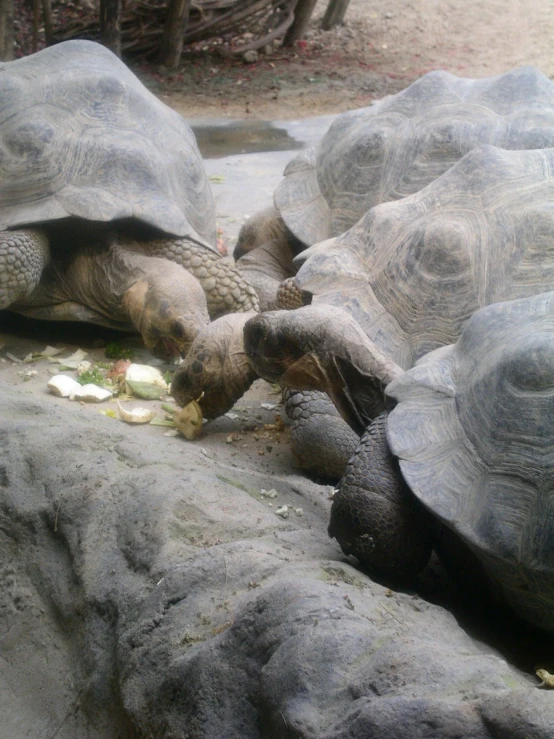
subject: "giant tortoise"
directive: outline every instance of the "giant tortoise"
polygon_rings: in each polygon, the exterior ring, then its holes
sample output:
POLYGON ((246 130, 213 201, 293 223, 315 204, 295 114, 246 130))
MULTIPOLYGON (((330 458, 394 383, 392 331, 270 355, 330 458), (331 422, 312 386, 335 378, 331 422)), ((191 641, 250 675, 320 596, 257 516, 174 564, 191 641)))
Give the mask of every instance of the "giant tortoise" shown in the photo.
POLYGON ((457 343, 433 351, 388 385, 385 394, 398 403, 389 415, 377 417, 363 436, 358 450, 349 463, 333 502, 329 532, 338 539, 345 553, 354 554, 366 565, 382 574, 414 574, 427 563, 432 545, 453 571, 462 570, 475 588, 482 579, 477 564, 518 614, 537 626, 554 632, 554 291, 529 298, 494 304, 480 310, 467 322, 457 343))
MULTIPOLYGON (((242 331, 248 316, 229 315, 202 331, 173 379, 172 392, 182 405, 204 393, 201 404, 208 419, 227 411, 257 375, 299 389, 325 389, 360 435, 372 417, 353 418, 360 406, 351 399, 369 387, 372 371, 362 338, 369 339, 394 363, 404 370, 429 351, 456 341, 466 321, 479 308, 495 302, 532 295, 550 289, 554 283, 554 150, 508 151, 485 145, 470 152, 438 179, 414 195, 373 207, 354 227, 337 238, 315 245, 296 258, 304 261, 295 279, 301 288, 313 294, 312 305, 297 310, 262 314, 251 322, 250 332, 259 331, 261 358, 245 353, 242 331), (356 326, 351 339, 349 325, 356 326)), ((385 408, 381 391, 375 393, 375 415, 385 408)))
POLYGON ((257 298, 235 267, 222 260, 215 247, 215 207, 193 133, 184 119, 153 96, 115 55, 97 43, 71 40, 14 62, 0 63, 0 306, 37 318, 89 321, 116 328, 136 328, 149 348, 161 349, 169 343, 184 351, 201 328, 209 322, 205 295, 212 317, 233 310, 257 308, 257 298))
MULTIPOLYGON (((292 280, 299 264, 293 258, 308 246, 335 236, 350 228, 373 206, 409 195, 427 185, 473 148, 483 144, 492 144, 507 149, 530 149, 554 146, 554 84, 537 69, 525 67, 495 77, 477 80, 465 79, 440 71, 427 74, 399 93, 366 108, 340 115, 316 147, 301 153, 287 166, 284 178, 275 191, 274 207, 253 216, 241 230, 235 254, 243 274, 256 287, 263 310, 297 307, 309 301, 309 286, 298 291, 299 282, 292 280)), ((312 471, 322 470, 330 457, 328 446, 323 452, 319 408, 326 401, 320 397, 309 404, 304 399, 292 409, 294 430, 302 419, 304 432, 292 441, 293 453, 305 469, 312 471)), ((342 438, 348 433, 343 429, 341 436, 335 436, 334 449, 341 445, 347 450, 353 443, 342 438)), ((338 278, 338 294, 345 293, 343 280, 338 278)), ((326 423, 340 424, 327 414, 326 423)))
POLYGON ((258 246, 272 242, 272 251, 297 254, 305 248, 340 234, 353 226, 369 209, 381 203, 402 198, 420 190, 446 171, 463 156, 479 145, 489 144, 506 149, 534 149, 554 146, 554 83, 534 67, 522 67, 495 77, 480 79, 464 79, 443 71, 431 71, 399 93, 385 98, 368 107, 348 112, 339 116, 316 146, 300 153, 286 167, 284 177, 274 193, 274 207, 254 215, 243 227, 234 253, 237 259, 258 246))

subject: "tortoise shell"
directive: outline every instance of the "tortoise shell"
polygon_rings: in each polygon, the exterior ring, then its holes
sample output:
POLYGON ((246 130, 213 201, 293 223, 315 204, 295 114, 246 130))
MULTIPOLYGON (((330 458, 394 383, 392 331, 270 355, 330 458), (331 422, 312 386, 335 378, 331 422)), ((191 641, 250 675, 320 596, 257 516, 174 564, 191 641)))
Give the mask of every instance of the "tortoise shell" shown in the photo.
POLYGON ((314 301, 337 305, 352 314, 369 337, 399 365, 406 369, 427 352, 457 340, 464 324, 478 309, 491 303, 533 295, 551 289, 554 284, 554 150, 508 151, 489 146, 476 148, 460 160, 447 172, 419 192, 404 199, 379 205, 367 212, 354 227, 339 237, 320 243, 303 252, 296 260, 304 262, 296 277, 298 286, 314 295, 314 301))
POLYGON ((51 221, 73 216, 92 221, 108 222, 117 219, 136 219, 167 233, 201 241, 215 250, 215 205, 192 130, 182 117, 156 98, 112 52, 95 42, 76 40, 61 43, 30 56, 0 65, 0 230, 51 221))
POLYGON ((534 67, 523 67, 496 77, 475 80, 460 78, 443 71, 430 72, 396 95, 387 97, 371 106, 340 115, 316 147, 303 152, 289 163, 274 196, 275 204, 287 226, 300 241, 309 246, 339 234, 353 226, 366 211, 380 203, 399 199, 418 191, 449 169, 455 162, 477 146, 487 144, 507 149, 534 149, 554 146, 554 83, 534 67))
POLYGON ((428 354, 416 366, 391 383, 385 392, 399 403, 388 418, 388 438, 392 451, 398 457, 405 481, 426 507, 466 542, 482 562, 487 572, 501 585, 509 602, 527 619, 552 631, 554 624, 554 291, 533 297, 491 305, 478 311, 467 323, 457 343, 428 354))

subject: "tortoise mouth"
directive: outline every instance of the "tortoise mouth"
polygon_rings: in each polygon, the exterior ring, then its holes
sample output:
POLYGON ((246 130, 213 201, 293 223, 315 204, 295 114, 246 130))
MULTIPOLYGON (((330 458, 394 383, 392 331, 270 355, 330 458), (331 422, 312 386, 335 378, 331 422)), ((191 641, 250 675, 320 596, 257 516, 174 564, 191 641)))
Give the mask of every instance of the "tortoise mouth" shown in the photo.
POLYGON ((177 357, 182 359, 184 355, 183 351, 173 339, 167 336, 162 336, 153 346, 149 348, 152 354, 158 358, 163 360, 170 361, 174 360, 177 357))

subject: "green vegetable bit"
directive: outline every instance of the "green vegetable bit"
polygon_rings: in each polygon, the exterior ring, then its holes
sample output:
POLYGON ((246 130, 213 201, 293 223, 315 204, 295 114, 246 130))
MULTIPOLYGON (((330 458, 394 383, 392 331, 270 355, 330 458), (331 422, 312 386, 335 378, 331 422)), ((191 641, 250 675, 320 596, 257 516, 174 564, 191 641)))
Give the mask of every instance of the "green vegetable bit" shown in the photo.
POLYGON ((106 345, 105 354, 106 358, 113 359, 132 359, 134 355, 133 349, 123 346, 117 342, 111 342, 106 345))
POLYGON ((92 367, 85 371, 77 377, 77 381, 82 385, 90 384, 89 383, 102 386, 106 386, 106 381, 101 371, 96 367, 92 367))

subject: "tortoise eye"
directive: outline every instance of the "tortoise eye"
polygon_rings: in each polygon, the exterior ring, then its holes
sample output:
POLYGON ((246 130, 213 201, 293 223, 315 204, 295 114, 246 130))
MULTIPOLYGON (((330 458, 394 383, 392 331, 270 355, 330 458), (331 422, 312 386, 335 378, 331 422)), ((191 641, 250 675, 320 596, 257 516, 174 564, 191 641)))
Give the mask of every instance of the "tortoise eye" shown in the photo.
POLYGON ((193 375, 198 375, 204 372, 204 366, 201 361, 196 360, 192 363, 191 367, 191 371, 193 375))

